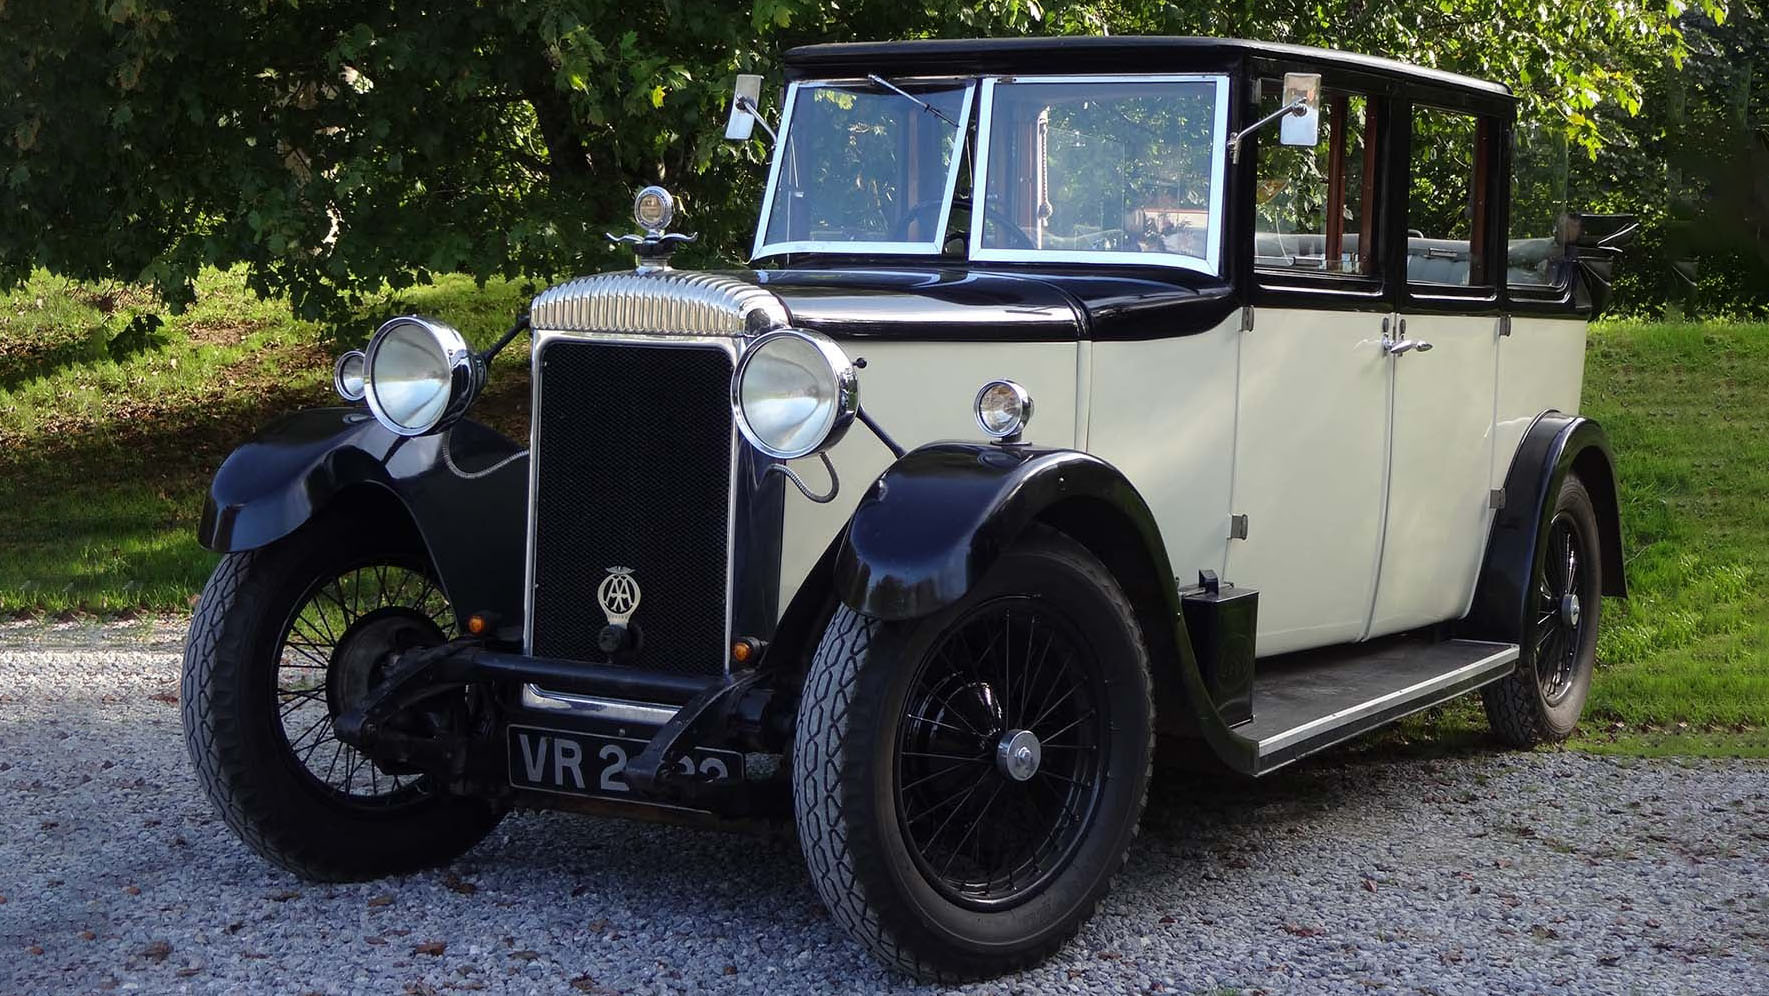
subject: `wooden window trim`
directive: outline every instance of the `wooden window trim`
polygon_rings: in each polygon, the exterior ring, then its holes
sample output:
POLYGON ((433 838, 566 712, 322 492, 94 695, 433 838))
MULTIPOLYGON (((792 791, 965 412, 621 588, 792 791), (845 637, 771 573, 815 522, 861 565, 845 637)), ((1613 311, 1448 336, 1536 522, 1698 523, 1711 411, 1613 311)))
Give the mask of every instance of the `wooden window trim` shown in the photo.
POLYGON ((1327 270, 1334 272, 1341 270, 1343 253, 1345 187, 1345 153, 1348 127, 1349 95, 1336 91, 1329 96, 1329 162, 1324 251, 1327 270))
POLYGON ((1489 273, 1489 232, 1491 163, 1494 143, 1492 121, 1488 116, 1476 116, 1475 159, 1471 198, 1470 286, 1488 286, 1493 283, 1489 273))
POLYGON ((1381 98, 1369 94, 1365 100, 1364 156, 1360 213, 1360 232, 1359 271, 1362 275, 1373 276, 1376 271, 1377 252, 1376 221, 1376 179, 1379 168, 1380 122, 1381 98))

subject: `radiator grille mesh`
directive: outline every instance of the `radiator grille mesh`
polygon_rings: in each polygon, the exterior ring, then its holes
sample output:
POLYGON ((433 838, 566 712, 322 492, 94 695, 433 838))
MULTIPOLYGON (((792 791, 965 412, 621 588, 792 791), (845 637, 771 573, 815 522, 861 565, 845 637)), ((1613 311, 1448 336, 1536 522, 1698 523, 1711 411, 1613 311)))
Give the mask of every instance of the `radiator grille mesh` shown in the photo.
POLYGON ((555 338, 540 348, 536 416, 532 647, 536 656, 603 661, 596 638, 607 621, 596 594, 610 567, 631 567, 641 598, 630 620, 641 638, 638 650, 621 662, 641 668, 688 674, 721 674, 726 659, 726 575, 733 424, 728 401, 732 361, 723 349, 703 346, 608 343, 555 338))

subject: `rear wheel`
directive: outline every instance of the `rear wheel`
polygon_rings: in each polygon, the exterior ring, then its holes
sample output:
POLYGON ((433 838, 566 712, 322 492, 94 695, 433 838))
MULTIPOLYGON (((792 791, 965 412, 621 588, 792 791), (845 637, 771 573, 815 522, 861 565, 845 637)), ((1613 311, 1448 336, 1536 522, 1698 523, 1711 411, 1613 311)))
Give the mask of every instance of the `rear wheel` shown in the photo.
POLYGON ((1011 550, 973 593, 951 608, 923 620, 889 624, 840 608, 823 636, 801 702, 794 754, 795 800, 801 841, 817 888, 837 920, 881 960, 918 977, 951 981, 997 974, 1039 961, 1068 940, 1091 914, 1127 854, 1145 798, 1154 738, 1147 655, 1133 610, 1106 569, 1079 545, 1051 533, 1011 550))
MULTIPOLYGON (((181 694, 185 739, 201 784, 229 826, 260 855, 306 879, 351 880, 405 872, 448 862, 477 843, 499 821, 500 813, 481 801, 445 795, 419 772, 378 764, 336 737, 331 721, 365 696, 390 652, 443 642, 453 627, 451 611, 415 538, 332 517, 262 549, 224 556, 203 591, 187 638, 181 694)), ((466 700, 457 698, 432 711, 399 719, 415 733, 465 722, 466 700)))
POLYGON ((1573 733, 1587 697, 1594 668, 1602 586, 1596 512, 1588 493, 1577 475, 1569 475, 1561 485, 1547 529, 1546 540, 1533 569, 1518 668, 1512 675, 1483 689, 1483 703, 1492 729, 1503 742, 1522 747, 1563 740, 1573 733))

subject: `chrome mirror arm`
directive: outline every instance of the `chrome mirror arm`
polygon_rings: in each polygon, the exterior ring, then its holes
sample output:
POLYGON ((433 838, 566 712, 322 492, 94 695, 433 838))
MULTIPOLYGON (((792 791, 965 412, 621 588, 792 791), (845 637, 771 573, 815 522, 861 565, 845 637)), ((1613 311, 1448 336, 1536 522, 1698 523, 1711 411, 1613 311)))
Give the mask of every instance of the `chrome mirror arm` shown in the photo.
POLYGON ((1236 164, 1240 163, 1241 143, 1244 138, 1257 132, 1287 115, 1302 115, 1307 113, 1308 105, 1304 99, 1298 99, 1248 126, 1232 134, 1227 141, 1232 163, 1236 164))
POLYGON ((737 107, 750 115, 754 122, 762 128, 774 144, 778 144, 778 137, 774 128, 768 124, 756 102, 747 96, 737 96, 735 102, 737 107))

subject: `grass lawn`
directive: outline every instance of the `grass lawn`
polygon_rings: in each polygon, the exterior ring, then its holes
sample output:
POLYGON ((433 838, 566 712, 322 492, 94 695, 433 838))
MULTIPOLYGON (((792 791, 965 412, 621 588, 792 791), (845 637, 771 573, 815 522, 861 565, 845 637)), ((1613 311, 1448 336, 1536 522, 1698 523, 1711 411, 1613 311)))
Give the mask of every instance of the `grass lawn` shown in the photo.
MULTIPOLYGON (((0 614, 39 616, 179 611, 187 608, 214 562, 192 539, 208 477, 225 454, 274 413, 334 400, 329 384, 334 346, 321 344, 318 329, 289 319, 282 304, 255 300, 236 274, 212 273, 202 282, 198 305, 160 330, 160 341, 121 351, 109 343, 145 302, 128 289, 93 288, 44 277, 0 301, 0 504, 8 514, 0 548, 0 614)), ((1619 458, 1631 599, 1606 602, 1599 665, 1580 747, 1629 753, 1769 754, 1769 325, 1612 323, 1594 328, 1588 353, 1585 409, 1608 428, 1619 458)), ((443 315, 480 345, 499 335, 529 295, 520 285, 448 278, 380 304, 363 317, 362 340, 381 316, 407 310, 443 315)), ((510 432, 526 427, 526 375, 520 346, 493 366, 490 390, 475 412, 510 432)), ((1485 726, 1476 707, 1464 702, 1404 723, 1383 740, 1453 742, 1485 726)))
MULTIPOLYGON (((0 301, 0 508, 7 509, 7 529, 0 543, 0 615, 186 610, 216 560, 193 542, 207 481, 224 456, 273 415, 303 407, 339 403, 330 386, 332 360, 342 347, 322 343, 319 328, 290 319, 284 304, 257 300, 237 274, 209 273, 200 284, 198 304, 160 329, 161 342, 119 356, 107 345, 145 300, 43 277, 0 301)), ((413 289, 364 317, 360 346, 381 318, 406 310, 442 315, 482 346, 505 331, 528 297, 516 283, 476 288, 470 279, 450 277, 431 287, 413 289)), ((487 399, 493 422, 525 426, 526 371, 519 345, 494 365, 487 399)))

